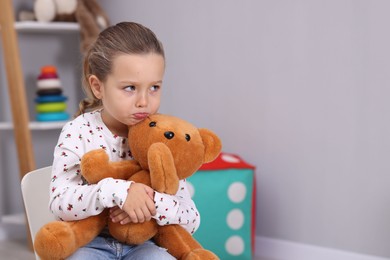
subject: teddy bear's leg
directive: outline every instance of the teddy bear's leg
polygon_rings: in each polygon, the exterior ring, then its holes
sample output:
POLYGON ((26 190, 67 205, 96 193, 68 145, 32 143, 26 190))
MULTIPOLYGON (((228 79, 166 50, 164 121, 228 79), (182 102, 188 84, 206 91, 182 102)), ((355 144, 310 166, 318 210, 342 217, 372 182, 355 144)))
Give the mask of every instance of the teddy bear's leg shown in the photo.
POLYGON ((107 209, 101 213, 101 214, 77 221, 72 221, 68 222, 62 221, 56 221, 48 223, 41 228, 36 235, 34 243, 34 248, 41 259, 64 259, 68 257, 72 254, 79 248, 87 244, 95 238, 104 228, 107 222, 107 209))
POLYGON ((141 169, 139 165, 136 161, 132 160, 127 160, 115 162, 110 162, 107 153, 102 149, 97 150, 93 150, 87 153, 82 157, 81 164, 81 172, 83 176, 88 182, 93 184, 105 178, 110 177, 117 179, 127 179, 135 173, 140 171, 141 169))
POLYGON ((141 244, 155 236, 157 232, 157 224, 154 219, 143 223, 130 223, 123 225, 119 223, 114 223, 111 221, 109 221, 109 230, 111 235, 120 242, 132 245, 133 244, 138 245, 136 244, 141 244))
POLYGON ((158 227, 158 232, 154 239, 157 244, 158 245, 167 249, 168 249, 168 252, 178 259, 193 260, 212 260, 219 259, 215 254, 210 251, 205 249, 193 238, 191 234, 186 231, 185 229, 178 225, 167 225, 158 227))

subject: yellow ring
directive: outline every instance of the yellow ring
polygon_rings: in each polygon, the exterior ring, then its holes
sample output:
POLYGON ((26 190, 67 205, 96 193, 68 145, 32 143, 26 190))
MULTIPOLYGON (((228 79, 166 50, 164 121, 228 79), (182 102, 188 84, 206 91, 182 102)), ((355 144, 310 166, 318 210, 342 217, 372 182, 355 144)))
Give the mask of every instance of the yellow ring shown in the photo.
POLYGON ((65 111, 67 107, 66 103, 64 102, 54 102, 50 103, 46 103, 38 104, 36 106, 36 111, 40 113, 54 112, 58 112, 65 111))

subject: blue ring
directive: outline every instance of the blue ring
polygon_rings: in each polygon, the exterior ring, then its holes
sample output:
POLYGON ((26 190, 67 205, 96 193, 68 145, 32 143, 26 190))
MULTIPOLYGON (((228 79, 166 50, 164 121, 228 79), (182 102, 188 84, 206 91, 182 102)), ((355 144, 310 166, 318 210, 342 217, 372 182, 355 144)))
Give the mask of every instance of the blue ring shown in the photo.
POLYGON ((46 96, 39 96, 33 100, 37 103, 41 103, 58 102, 62 102, 67 100, 67 97, 66 97, 62 95, 48 95, 46 96))
POLYGON ((65 112, 59 112, 55 113, 40 113, 36 115, 36 120, 39 121, 43 122, 50 121, 61 121, 68 120, 69 118, 69 114, 65 112))

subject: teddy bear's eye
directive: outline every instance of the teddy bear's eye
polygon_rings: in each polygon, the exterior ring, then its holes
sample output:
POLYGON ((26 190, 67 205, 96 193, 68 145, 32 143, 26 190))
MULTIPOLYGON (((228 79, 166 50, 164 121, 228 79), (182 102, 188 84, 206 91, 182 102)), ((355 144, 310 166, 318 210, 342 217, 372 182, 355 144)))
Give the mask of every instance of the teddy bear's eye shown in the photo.
POLYGON ((189 134, 185 134, 185 139, 188 141, 190 141, 191 138, 189 134))
POLYGON ((170 131, 168 131, 164 133, 164 136, 168 139, 172 139, 174 137, 174 133, 170 131))
POLYGON ((156 122, 154 121, 153 121, 149 123, 150 128, 151 127, 155 127, 156 126, 156 122))

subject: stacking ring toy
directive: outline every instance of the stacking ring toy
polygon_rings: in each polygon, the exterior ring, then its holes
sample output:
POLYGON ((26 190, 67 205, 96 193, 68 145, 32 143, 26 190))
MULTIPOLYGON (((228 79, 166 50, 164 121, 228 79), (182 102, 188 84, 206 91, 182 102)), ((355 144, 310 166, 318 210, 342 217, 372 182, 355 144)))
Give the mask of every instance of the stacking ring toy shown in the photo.
POLYGON ((57 88, 54 88, 50 89, 41 89, 36 92, 37 95, 39 96, 56 95, 61 95, 62 93, 62 89, 57 88))
POLYGON ((56 113, 47 113, 37 114, 36 116, 36 120, 39 121, 43 122, 52 121, 61 121, 68 120, 69 118, 69 114, 65 112, 58 112, 56 113))
POLYGON ((45 103, 37 104, 36 107, 36 111, 40 113, 58 112, 60 112, 66 110, 67 104, 63 102, 54 102, 52 103, 45 103))
POLYGON ((58 102, 63 102, 67 100, 67 97, 60 95, 49 95, 45 96, 38 96, 35 100, 36 103, 41 103, 58 102))

